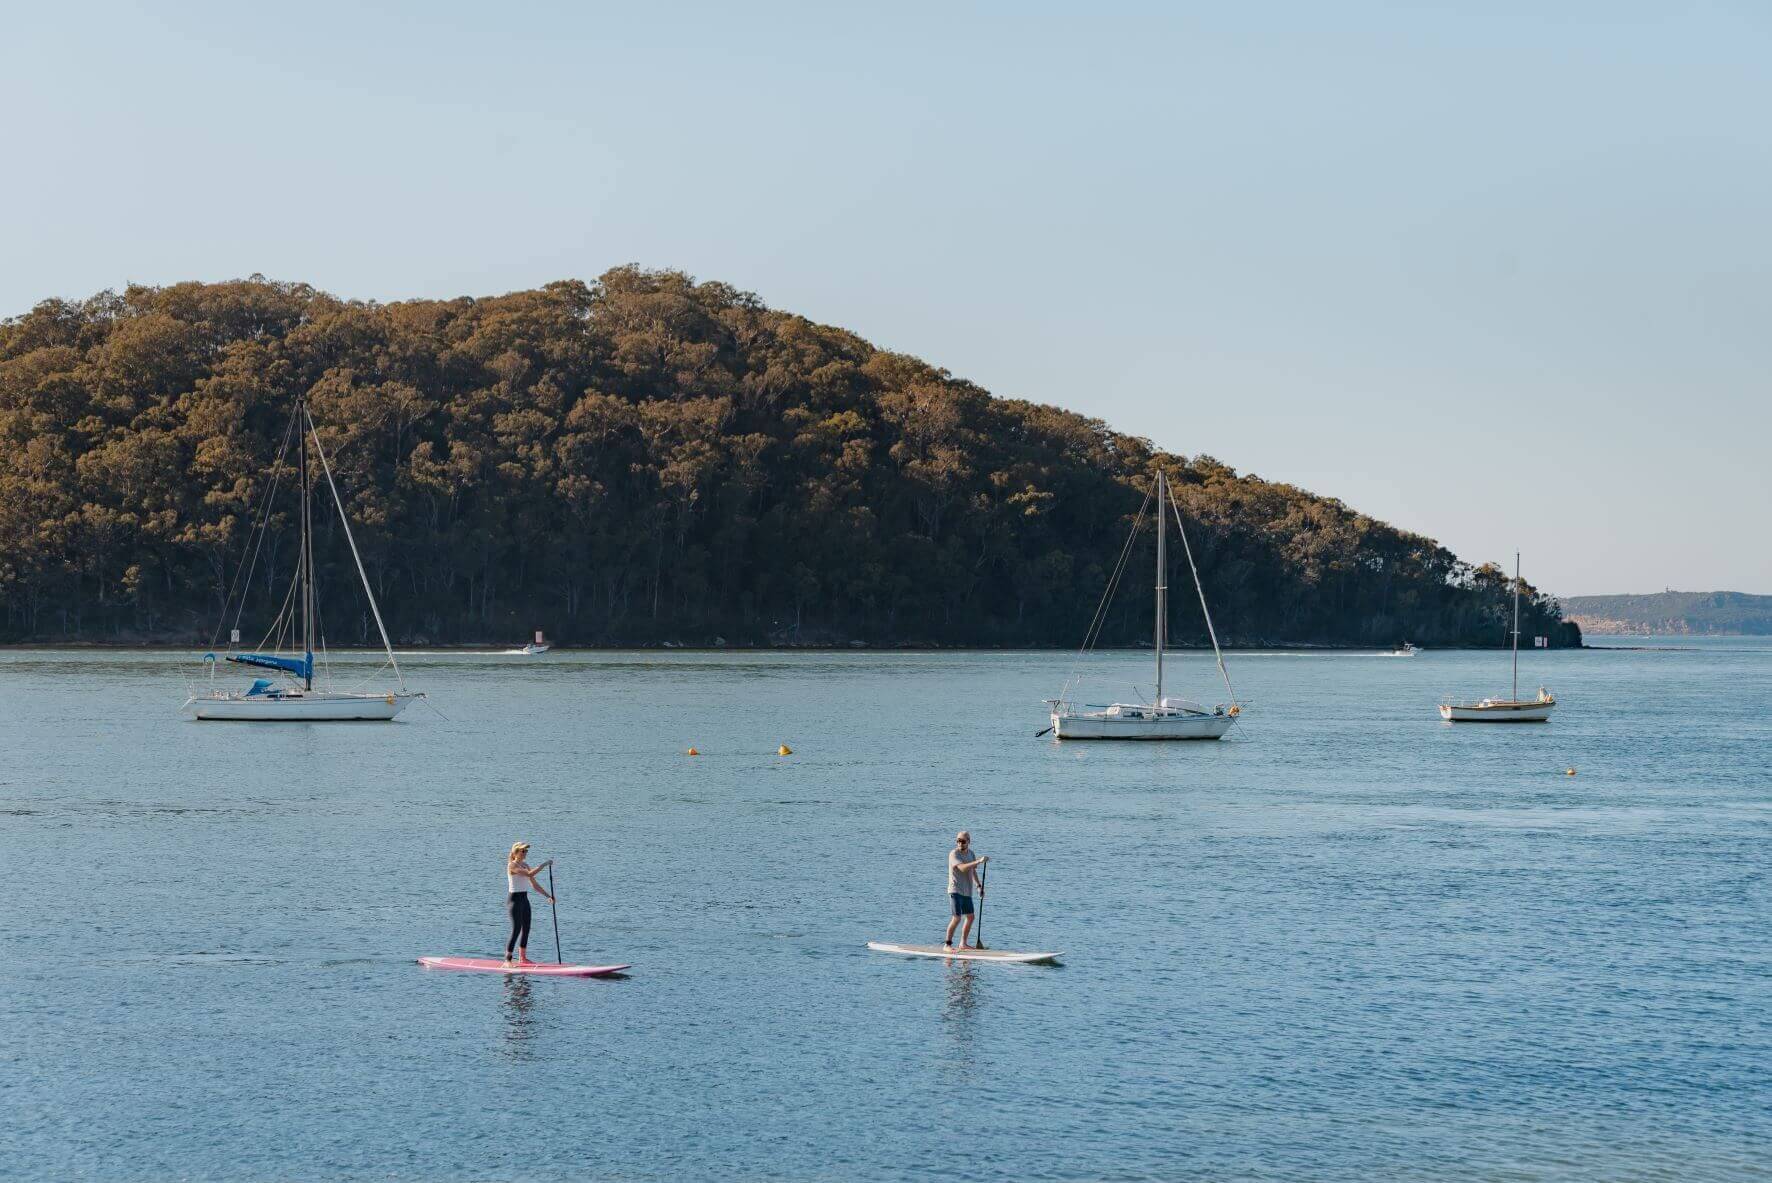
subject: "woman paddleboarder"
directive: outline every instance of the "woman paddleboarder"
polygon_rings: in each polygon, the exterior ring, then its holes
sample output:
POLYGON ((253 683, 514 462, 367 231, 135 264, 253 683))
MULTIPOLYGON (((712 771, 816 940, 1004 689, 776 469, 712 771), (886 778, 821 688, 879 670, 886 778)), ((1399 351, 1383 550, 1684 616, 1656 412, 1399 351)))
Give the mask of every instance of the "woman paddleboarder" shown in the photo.
POLYGON ((521 964, 529 964, 526 947, 531 924, 531 909, 528 892, 531 887, 553 903, 553 898, 541 885, 536 876, 551 865, 551 859, 531 868, 526 861, 529 844, 520 841, 513 844, 507 858, 508 913, 511 929, 503 965, 509 967, 513 965, 512 955, 513 949, 517 950, 521 964))

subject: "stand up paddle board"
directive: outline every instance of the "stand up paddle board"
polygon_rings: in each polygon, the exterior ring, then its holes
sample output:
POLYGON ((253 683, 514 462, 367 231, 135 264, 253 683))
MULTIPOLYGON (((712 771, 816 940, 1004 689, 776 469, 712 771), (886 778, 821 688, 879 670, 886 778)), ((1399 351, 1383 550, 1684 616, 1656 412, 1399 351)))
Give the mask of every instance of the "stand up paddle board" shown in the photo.
POLYGON ((631 968, 629 964, 595 966, 532 962, 507 964, 498 959, 443 956, 427 956, 418 958, 418 963, 427 968, 463 971, 514 974, 525 974, 533 976, 590 977, 609 975, 631 968))
POLYGON ((940 946, 898 944, 894 943, 870 941, 867 946, 870 950, 913 956, 950 959, 1021 963, 1056 963, 1063 954, 1059 952, 1023 952, 968 948, 944 949, 940 946))

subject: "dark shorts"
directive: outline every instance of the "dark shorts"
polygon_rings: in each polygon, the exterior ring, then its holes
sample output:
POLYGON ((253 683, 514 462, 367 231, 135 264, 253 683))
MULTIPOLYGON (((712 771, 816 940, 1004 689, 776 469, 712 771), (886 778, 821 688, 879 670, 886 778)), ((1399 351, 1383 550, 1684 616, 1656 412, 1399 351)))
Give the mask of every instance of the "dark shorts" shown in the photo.
POLYGON ((953 911, 955 917, 974 915, 973 900, 971 896, 958 893, 949 893, 953 911))

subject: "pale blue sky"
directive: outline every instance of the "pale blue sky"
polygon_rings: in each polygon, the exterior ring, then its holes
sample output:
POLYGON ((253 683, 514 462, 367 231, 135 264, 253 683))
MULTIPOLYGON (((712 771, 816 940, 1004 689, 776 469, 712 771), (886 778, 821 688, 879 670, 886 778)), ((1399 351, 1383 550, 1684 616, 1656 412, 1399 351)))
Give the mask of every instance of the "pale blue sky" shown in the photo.
POLYGON ((1772 4, 1343 3, 1167 5, 365 4, 35 4, 10 10, 0 42, 7 178, 0 186, 0 315, 126 283, 268 275, 374 299, 495 293, 634 261, 723 280, 1009 394, 1070 407, 1178 449, 1337 497, 1479 560, 1524 551, 1527 577, 1561 594, 1722 587, 1772 593, 1772 408, 1772 4))

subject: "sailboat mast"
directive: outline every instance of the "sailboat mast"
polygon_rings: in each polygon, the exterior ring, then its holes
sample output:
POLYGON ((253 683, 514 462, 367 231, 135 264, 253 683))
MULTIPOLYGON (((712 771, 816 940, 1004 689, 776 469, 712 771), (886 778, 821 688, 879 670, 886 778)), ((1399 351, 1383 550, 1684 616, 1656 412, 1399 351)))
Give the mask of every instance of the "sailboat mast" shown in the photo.
POLYGON ((314 632, 314 595, 311 499, 308 464, 307 433, 301 421, 306 419, 305 399, 298 403, 297 412, 300 441, 299 484, 301 495, 300 527, 301 531, 299 564, 302 572, 302 602, 303 622, 302 635, 305 666, 304 675, 304 689, 312 691, 312 656, 314 632))
POLYGON ((1520 553, 1516 551, 1516 571, 1514 583, 1513 628, 1513 651, 1512 656, 1513 676, 1512 701, 1518 702, 1518 642, 1520 633, 1519 626, 1520 553))
POLYGON ((403 691, 405 684, 379 611, 379 607, 355 542, 348 517, 331 471, 327 456, 310 416, 307 416, 307 428, 313 435, 315 450, 339 516, 339 521, 349 547, 389 662, 403 691))
POLYGON ((1167 488, 1165 474, 1159 469, 1157 476, 1157 558, 1156 562, 1154 643, 1156 663, 1156 690, 1155 705, 1161 706, 1163 695, 1163 665, 1166 630, 1166 529, 1164 504, 1167 488))

